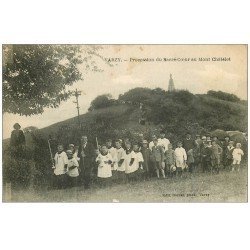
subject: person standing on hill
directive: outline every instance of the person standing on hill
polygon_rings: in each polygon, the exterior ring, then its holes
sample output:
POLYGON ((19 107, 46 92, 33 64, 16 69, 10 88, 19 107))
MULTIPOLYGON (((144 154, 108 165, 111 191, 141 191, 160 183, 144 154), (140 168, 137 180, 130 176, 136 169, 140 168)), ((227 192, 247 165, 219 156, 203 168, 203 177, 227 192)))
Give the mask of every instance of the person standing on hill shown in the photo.
POLYGON ((200 135, 196 135, 196 137, 195 142, 198 147, 201 147, 202 143, 202 140, 200 135))
POLYGON ((225 170, 226 167, 227 169, 227 162, 228 164, 227 159, 227 149, 229 145, 230 141, 230 137, 229 136, 225 136, 224 141, 222 143, 222 147, 223 151, 222 156, 222 162, 225 170))
MULTIPOLYGON (((233 159, 233 155, 232 155, 234 148, 234 141, 230 141, 228 146, 225 149, 225 156, 226 158, 224 163, 225 165, 223 166, 229 170, 231 170, 233 159)), ((223 152, 224 154, 224 151, 223 152)))
POLYGON ((112 144, 112 140, 110 139, 109 138, 106 142, 106 144, 108 151, 111 155, 113 160, 112 165, 112 175, 114 175, 114 171, 118 170, 117 169, 117 152, 116 148, 114 148, 112 144))
POLYGON ((163 132, 160 132, 160 138, 158 140, 158 145, 162 147, 164 152, 164 153, 168 150, 168 146, 170 143, 170 141, 166 138, 165 137, 165 132, 161 131, 163 132))
POLYGON ((157 139, 156 135, 152 135, 151 139, 153 140, 150 142, 149 143, 149 148, 152 152, 152 149, 154 145, 154 140, 157 139))
POLYGON ((84 188, 87 189, 90 187, 91 176, 93 165, 95 155, 95 151, 93 146, 92 144, 88 142, 88 139, 86 135, 81 136, 81 140, 78 152, 78 156, 80 159, 80 165, 79 163, 80 170, 80 182, 84 184, 84 188))
POLYGON ((211 145, 208 144, 211 144, 211 140, 209 140, 205 142, 204 143, 201 149, 201 158, 202 172, 204 173, 208 171, 211 167, 211 153, 212 153, 211 149, 211 145))
POLYGON ((176 169, 175 164, 175 153, 173 149, 173 145, 171 143, 168 145, 168 149, 165 153, 165 161, 166 163, 165 172, 167 176, 172 177, 175 172, 176 169))
POLYGON ((193 150, 196 146, 195 140, 193 140, 190 133, 188 133, 187 132, 186 137, 183 141, 183 147, 185 150, 187 154, 187 163, 188 161, 190 168, 189 166, 189 171, 192 172, 193 170, 194 157, 193 156, 193 150))
POLYGON ((132 145, 130 141, 126 141, 125 144, 125 153, 126 151, 125 158, 125 171, 127 180, 131 180, 131 176, 133 180, 134 175, 131 174, 136 171, 138 168, 137 169, 138 164, 135 162, 136 156, 134 151, 133 150, 132 145))
POLYGON ((141 152, 144 160, 143 163, 143 168, 145 172, 145 179, 148 180, 150 176, 150 169, 151 171, 150 164, 150 158, 151 152, 149 148, 148 149, 148 144, 147 140, 143 140, 142 143, 141 152))
POLYGON ((182 177, 182 174, 183 172, 186 168, 187 157, 186 150, 182 147, 182 143, 180 140, 177 144, 177 148, 175 150, 176 169, 177 172, 176 172, 178 176, 182 177))
POLYGON ((67 150, 66 152, 68 159, 68 169, 67 174, 69 177, 69 185, 70 187, 74 187, 78 186, 79 167, 79 162, 78 164, 77 158, 74 157, 74 154, 72 150, 67 150))
POLYGON ((215 141, 217 145, 220 145, 218 146, 222 147, 222 144, 218 138, 218 136, 213 136, 213 140, 211 141, 215 141))
POLYGON ((23 158, 24 154, 25 141, 25 137, 23 132, 19 123, 15 123, 13 127, 15 129, 11 132, 11 136, 10 143, 11 153, 14 158, 23 158))
POLYGON ((222 152, 222 148, 219 146, 215 140, 213 140, 212 143, 211 152, 212 150, 211 155, 211 160, 212 168, 217 172, 215 173, 219 173, 220 165, 220 161, 222 152))
POLYGON ((66 174, 68 170, 68 159, 67 155, 64 151, 64 148, 62 144, 58 144, 57 149, 57 151, 54 158, 55 167, 54 168, 54 174, 55 180, 54 185, 59 189, 67 188, 66 187, 66 174))
POLYGON ((192 138, 190 133, 188 133, 187 132, 186 137, 183 141, 183 147, 186 151, 187 153, 191 148, 192 150, 195 146, 196 145, 194 140, 192 138))
POLYGON ((233 158, 232 171, 236 170, 237 171, 239 172, 240 171, 240 167, 241 159, 244 154, 243 150, 241 148, 241 143, 237 143, 236 146, 237 147, 233 150, 232 154, 233 158))
POLYGON ((107 146, 106 145, 102 145, 100 149, 100 153, 98 155, 96 159, 98 166, 97 177, 98 175, 99 184, 103 187, 107 186, 109 184, 109 180, 111 176, 112 178, 112 167, 113 159, 111 155, 108 150, 107 146))
POLYGON ((117 178, 120 182, 124 182, 125 178, 125 165, 126 153, 122 146, 121 147, 122 141, 119 139, 115 141, 116 153, 117 161, 115 163, 115 167, 117 170, 117 178))
POLYGON ((158 180, 160 177, 160 171, 162 175, 165 180, 165 174, 164 170, 165 164, 165 159, 164 150, 162 146, 158 145, 158 140, 155 138, 153 142, 154 142, 154 146, 152 148, 152 152, 151 156, 155 171, 156 171, 157 176, 158 180))

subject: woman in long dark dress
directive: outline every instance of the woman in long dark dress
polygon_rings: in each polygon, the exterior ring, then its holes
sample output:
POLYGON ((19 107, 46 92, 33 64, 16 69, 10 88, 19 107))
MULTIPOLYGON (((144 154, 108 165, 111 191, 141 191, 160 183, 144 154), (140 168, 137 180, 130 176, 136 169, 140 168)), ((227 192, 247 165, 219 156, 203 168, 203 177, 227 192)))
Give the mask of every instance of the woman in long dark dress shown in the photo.
POLYGON ((15 123, 13 127, 14 129, 11 134, 10 145, 11 152, 12 156, 16 158, 20 158, 23 157, 24 151, 25 141, 25 137, 23 132, 21 129, 21 128, 20 124, 16 123, 15 123))

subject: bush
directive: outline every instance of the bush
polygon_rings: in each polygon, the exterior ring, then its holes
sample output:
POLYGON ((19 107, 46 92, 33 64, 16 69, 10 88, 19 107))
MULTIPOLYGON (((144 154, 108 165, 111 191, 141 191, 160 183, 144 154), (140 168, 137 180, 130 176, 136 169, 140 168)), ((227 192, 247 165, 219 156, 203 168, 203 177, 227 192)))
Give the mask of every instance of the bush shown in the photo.
POLYGON ((98 96, 91 102, 89 109, 87 110, 91 111, 96 109, 105 108, 114 104, 115 102, 115 101, 110 94, 106 94, 98 96))
POLYGON ((241 99, 236 96, 237 95, 226 93, 227 92, 217 91, 210 90, 206 93, 209 95, 216 98, 227 101, 235 102, 239 102, 240 100, 241 99))

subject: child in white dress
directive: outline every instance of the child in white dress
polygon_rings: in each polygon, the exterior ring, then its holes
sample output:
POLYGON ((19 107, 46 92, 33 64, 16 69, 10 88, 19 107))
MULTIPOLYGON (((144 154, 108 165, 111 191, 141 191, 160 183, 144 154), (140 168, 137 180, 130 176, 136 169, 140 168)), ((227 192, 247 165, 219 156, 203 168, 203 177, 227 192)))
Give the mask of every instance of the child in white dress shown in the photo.
POLYGON ((185 150, 182 146, 182 142, 178 142, 177 144, 177 148, 175 149, 175 153, 176 169, 177 175, 183 176, 182 175, 183 170, 187 167, 186 163, 187 159, 187 155, 185 150))
POLYGON ((100 184, 107 184, 107 182, 106 180, 110 178, 112 175, 111 164, 112 166, 113 160, 111 154, 109 153, 106 145, 102 145, 104 146, 101 146, 100 152, 96 159, 96 161, 98 165, 97 175, 100 182, 100 184))
POLYGON ((66 175, 65 175, 68 169, 67 165, 68 163, 68 158, 65 152, 64 153, 64 148, 62 144, 59 144, 57 148, 57 152, 55 155, 54 159, 55 165, 54 169, 55 181, 56 182, 55 186, 60 189, 62 188, 66 188, 66 175))
POLYGON ((237 143, 236 146, 237 147, 233 150, 232 154, 233 158, 232 171, 236 170, 237 171, 239 172, 240 168, 241 159, 244 154, 243 150, 241 148, 241 143, 237 143))

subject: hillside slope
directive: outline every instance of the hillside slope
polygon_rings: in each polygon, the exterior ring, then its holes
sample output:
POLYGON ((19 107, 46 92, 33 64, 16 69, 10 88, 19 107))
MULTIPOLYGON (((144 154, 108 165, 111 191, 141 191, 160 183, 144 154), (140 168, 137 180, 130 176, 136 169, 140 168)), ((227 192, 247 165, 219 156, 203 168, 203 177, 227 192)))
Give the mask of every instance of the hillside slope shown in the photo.
POLYGON ((78 121, 77 117, 65 120, 41 129, 35 132, 35 135, 39 135, 46 140, 50 136, 57 141, 61 141, 66 144, 69 143, 78 143, 81 134, 87 134, 94 143, 97 137, 100 143, 109 138, 120 138, 131 137, 136 138, 139 133, 143 133, 148 137, 160 130, 166 130, 169 138, 175 141, 180 138, 188 131, 194 135, 197 133, 203 134, 218 129, 229 131, 233 131, 237 130, 243 132, 247 131, 247 103, 226 101, 207 95, 194 95, 186 91, 181 91, 173 93, 169 93, 159 89, 152 90, 141 88, 136 88, 119 97, 118 101, 111 106, 104 108, 94 110, 80 116, 81 125, 82 127, 81 132, 78 128, 78 121), (139 122, 142 116, 142 112, 139 103, 144 103, 144 114, 147 122, 142 126, 139 122))
POLYGON ((145 110, 146 124, 142 126, 139 122, 142 115, 142 111, 139 107, 140 96, 134 96, 136 101, 130 98, 119 98, 125 102, 118 102, 108 107, 94 110, 80 116, 82 131, 78 130, 78 121, 76 117, 60 122, 39 130, 42 135, 47 138, 51 135, 52 137, 63 141, 76 143, 82 133, 87 134, 94 143, 97 136, 101 142, 108 138, 113 138, 136 137, 140 133, 145 133, 147 138, 152 134, 162 129, 167 131, 169 138, 175 140, 183 136, 187 130, 193 134, 199 133, 203 134, 218 129, 229 131, 239 130, 243 132, 247 131, 247 105, 241 102, 233 102, 218 99, 208 95, 194 95, 188 92, 177 92, 170 95, 163 92, 154 93, 149 95, 151 99, 147 99, 142 89, 141 92, 143 96, 145 110))

